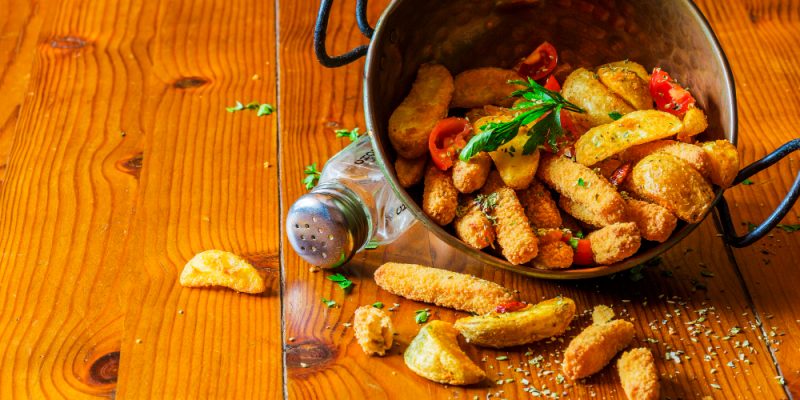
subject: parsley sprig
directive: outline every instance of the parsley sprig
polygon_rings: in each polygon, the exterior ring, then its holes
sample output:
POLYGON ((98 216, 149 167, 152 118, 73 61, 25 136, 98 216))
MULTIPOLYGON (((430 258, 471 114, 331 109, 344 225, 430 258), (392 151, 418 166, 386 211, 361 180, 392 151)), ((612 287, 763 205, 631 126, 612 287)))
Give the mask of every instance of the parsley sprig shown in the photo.
POLYGON ((428 309, 423 309, 421 310, 417 310, 415 313, 415 322, 418 324, 422 324, 428 321, 428 320, 430 316, 430 310, 428 309))
POLYGON ((497 204, 498 199, 498 195, 497 191, 487 195, 481 194, 477 195, 473 202, 480 208, 484 215, 492 224, 496 224, 496 217, 493 216, 492 213, 497 204))
POLYGON ((346 293, 348 293, 352 290, 353 282, 343 275, 339 273, 337 273, 327 277, 327 279, 337 283, 340 288, 346 293))
POLYGON ((317 168, 316 162, 306 166, 303 173, 307 176, 302 181, 305 186, 307 190, 314 188, 319 180, 321 173, 317 168))
POLYGON ((336 137, 345 137, 350 138, 351 142, 355 141, 359 138, 360 134, 359 129, 360 128, 356 127, 351 130, 343 129, 338 129, 334 131, 336 135, 336 137))
POLYGON ((528 155, 546 143, 557 152, 557 139, 564 134, 561 119, 561 109, 579 113, 586 113, 583 109, 563 98, 562 94, 546 89, 528 77, 528 81, 509 81, 509 83, 524 86, 524 89, 514 91, 511 96, 525 99, 515 106, 513 110, 524 110, 510 121, 504 122, 492 122, 480 127, 480 132, 472 137, 460 154, 460 159, 466 161, 482 151, 493 151, 515 138, 519 133, 519 129, 538 120, 527 133, 529 137, 523 147, 523 155, 528 155))
POLYGON ((272 114, 274 111, 274 106, 268 103, 261 104, 255 101, 252 101, 244 105, 241 101, 236 101, 235 105, 231 107, 226 107, 226 111, 232 113, 245 110, 255 110, 258 117, 272 114))

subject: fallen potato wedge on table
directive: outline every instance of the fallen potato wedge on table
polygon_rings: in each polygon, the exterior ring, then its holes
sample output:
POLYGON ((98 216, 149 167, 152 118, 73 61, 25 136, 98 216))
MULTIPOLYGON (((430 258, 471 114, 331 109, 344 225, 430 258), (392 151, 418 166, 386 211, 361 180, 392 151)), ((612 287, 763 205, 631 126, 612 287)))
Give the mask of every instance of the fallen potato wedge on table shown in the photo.
POLYGON ((240 292, 255 294, 264 292, 266 288, 264 281, 255 268, 242 258, 232 253, 219 250, 208 250, 197 254, 186 264, 180 276, 180 284, 185 287, 197 287, 224 286, 240 292))
POLYGON ((412 371, 425 378, 439 383, 455 385, 467 385, 477 383, 485 379, 486 375, 484 371, 473 362, 459 346, 457 337, 458 331, 449 323, 435 319, 423 327, 409 345, 404 354, 404 362, 412 371))

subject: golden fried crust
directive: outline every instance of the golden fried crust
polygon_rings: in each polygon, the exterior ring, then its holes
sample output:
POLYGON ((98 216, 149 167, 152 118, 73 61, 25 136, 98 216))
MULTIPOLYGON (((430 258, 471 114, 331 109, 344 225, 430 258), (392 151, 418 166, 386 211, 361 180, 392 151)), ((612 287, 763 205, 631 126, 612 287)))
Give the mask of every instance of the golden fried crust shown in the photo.
POLYGON ((378 355, 383 356, 392 345, 394 337, 394 329, 389 315, 385 312, 369 305, 365 305, 356 309, 353 322, 354 334, 363 351, 368 355, 378 355))
POLYGON ((658 242, 664 242, 670 237, 677 225, 677 217, 670 212, 665 208, 658 205, 634 199, 627 199, 627 215, 630 221, 635 223, 643 239, 658 242))
POLYGON ((613 185, 604 178, 598 175, 591 169, 564 157, 549 155, 543 155, 536 175, 540 180, 559 193, 580 204, 589 212, 605 221, 625 221, 625 202, 623 198, 613 185))
POLYGON ((585 206, 581 203, 576 202, 565 196, 561 196, 559 199, 558 204, 563 210, 566 213, 585 224, 589 227, 594 229, 606 226, 623 221, 621 215, 620 217, 614 216, 615 217, 612 221, 599 214, 595 214, 591 208, 585 206))
POLYGON ((705 177, 709 176, 711 169, 710 158, 702 148, 695 145, 669 140, 660 140, 632 147, 624 151, 619 158, 625 162, 635 163, 650 154, 657 152, 663 152, 672 155, 685 161, 705 177))
POLYGON ((221 286, 230 288, 239 292, 255 294, 264 292, 266 288, 264 280, 255 268, 245 260, 237 255, 226 251, 218 250, 206 250, 195 255, 185 266, 179 278, 180 284, 185 287, 198 287, 221 286))
POLYGON ((660 385, 653 355, 649 349, 645 348, 638 348, 629 351, 622 354, 617 363, 617 367, 622 387, 626 395, 629 400, 658 400, 660 397, 660 385))
POLYGON ((474 156, 468 161, 457 160, 453 167, 453 183, 457 190, 462 193, 471 193, 481 188, 485 183, 491 169, 492 161, 490 156, 484 152, 480 152, 474 156))
POLYGON ((395 169, 398 180, 401 186, 405 188, 408 188, 417 184, 421 181, 424 175, 427 159, 426 157, 422 157, 414 159, 407 159, 399 156, 395 162, 395 169))
POLYGON ((597 264, 604 265, 609 265, 623 260, 635 254, 641 246, 641 237, 638 229, 635 223, 631 222, 610 225, 591 233, 587 237, 590 241, 594 260, 597 264))
POLYGON ((392 144, 400 156, 410 159, 417 158, 424 155, 428 149, 428 141, 430 133, 438 121, 446 117, 454 89, 452 77, 447 69, 441 65, 427 64, 419 68, 416 79, 412 86, 410 93, 394 111, 389 120, 389 137, 392 144))
POLYGON ((517 85, 509 84, 508 80, 517 80, 521 79, 514 71, 497 68, 488 67, 468 70, 462 72, 455 77, 454 84, 455 88, 450 108, 471 108, 492 105, 507 107, 513 104, 514 98, 510 97, 512 92, 518 89, 517 85))
POLYGON ((455 217, 458 200, 458 193, 449 174, 439 169, 433 165, 428 165, 425 175, 422 208, 425 213, 436 223, 443 226, 449 224, 455 217))
POLYGON ((512 264, 517 265, 527 263, 538 255, 538 239, 531 228, 524 209, 512 189, 508 188, 501 188, 496 191, 497 197, 496 206, 489 212, 495 221, 495 234, 503 256, 512 264))
POLYGON ((495 240, 495 232, 491 222, 475 203, 473 203, 473 198, 469 196, 462 201, 460 206, 461 214, 456 216, 454 222, 454 226, 456 234, 460 239, 470 246, 477 249, 482 249, 492 244, 495 240))
POLYGON ((494 310, 497 305, 515 300, 515 296, 507 289, 495 283, 469 275, 418 265, 394 263, 386 263, 375 271, 374 278, 377 285, 389 292, 412 300, 435 304, 439 306, 480 314, 484 314, 494 310))
POLYGON ((568 268, 573 264, 574 250, 570 245, 560 240, 558 241, 543 243, 539 242, 538 255, 532 262, 532 266, 536 268, 549 270, 554 269, 563 269, 568 268))
POLYGON ((481 193, 486 194, 490 194, 496 192, 498 189, 508 187, 505 183, 497 170, 493 169, 489 174, 486 181, 484 185, 481 189, 481 193))
POLYGON ((564 375, 573 380, 582 379, 598 372, 605 367, 618 352, 628 346, 634 335, 634 327, 632 323, 622 320, 615 320, 607 323, 589 326, 571 341, 564 353, 562 368, 564 375))
POLYGON ((701 148, 708 154, 710 162, 710 178, 713 183, 723 188, 727 188, 733 181, 737 175, 739 170, 739 155, 735 146, 729 142, 724 140, 711 141, 700 144, 701 148))
POLYGON ((533 226, 540 229, 555 228, 559 228, 562 223, 561 215, 557 205, 548 189, 538 180, 534 179, 528 188, 523 190, 517 191, 517 195, 525 210, 526 215, 533 226))
POLYGON ((484 371, 473 362, 460 347, 457 339, 458 331, 449 323, 438 320, 434 320, 425 325, 411 342, 404 353, 404 362, 412 371, 425 378, 440 383, 454 385, 467 385, 477 383, 485 379, 486 375, 484 371))
POLYGON ((570 112, 570 116, 578 127, 584 131, 596 126, 614 122, 609 113, 616 111, 623 115, 634 111, 634 109, 602 83, 594 73, 583 68, 578 68, 568 76, 563 85, 562 94, 565 99, 583 108, 587 113, 576 113, 570 112))
POLYGON ((667 209, 681 219, 691 223, 700 222, 711 205, 714 198, 714 192, 709 184, 697 170, 692 167, 685 161, 670 154, 659 151, 646 157, 635 165, 625 183, 626 188, 637 197, 657 204, 667 209))
POLYGON ((597 74, 601 82, 605 85, 614 93, 621 97, 636 109, 640 110, 653 108, 653 100, 650 93, 649 86, 649 78, 643 66, 634 62, 626 60, 607 64, 598 68, 597 74))
POLYGON ((614 158, 608 158, 592 166, 592 169, 596 171, 600 175, 609 180, 610 180, 614 173, 624 164, 621 160, 614 158))
POLYGON ((686 113, 683 118, 683 127, 681 131, 678 135, 678 139, 685 142, 690 141, 692 137, 698 135, 703 132, 708 128, 708 124, 706 115, 701 109, 692 107, 686 113))

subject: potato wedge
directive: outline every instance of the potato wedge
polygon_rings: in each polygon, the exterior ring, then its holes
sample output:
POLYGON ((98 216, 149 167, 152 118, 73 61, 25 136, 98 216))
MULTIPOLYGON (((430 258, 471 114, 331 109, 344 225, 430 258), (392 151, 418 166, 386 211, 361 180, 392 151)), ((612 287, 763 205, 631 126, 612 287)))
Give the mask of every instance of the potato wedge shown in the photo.
POLYGON ((709 157, 710 165, 710 170, 709 177, 714 184, 723 188, 727 188, 733 182, 739 171, 739 155, 735 146, 726 140, 717 140, 717 141, 701 143, 700 146, 706 153, 709 157))
POLYGON ((485 347, 500 348, 522 345, 562 334, 570 324, 575 314, 576 306, 573 300, 565 297, 559 297, 547 300, 514 312, 501 313, 493 312, 486 315, 462 318, 457 320, 455 326, 467 340, 470 343, 485 347))
POLYGON ((683 128, 678 135, 678 139, 685 142, 690 141, 692 137, 698 135, 703 132, 708 128, 708 122, 705 113, 700 109, 692 107, 686 113, 683 118, 683 128))
POLYGON ((601 82, 596 74, 583 68, 578 68, 568 76, 563 85, 562 94, 564 98, 584 109, 587 113, 576 113, 570 112, 570 116, 575 124, 581 131, 585 131, 593 127, 614 122, 608 113, 617 112, 624 115, 636 111, 601 82))
POLYGON ((690 223, 696 223, 702 220, 714 199, 714 192, 711 186, 698 171, 693 168, 685 161, 667 153, 657 152, 646 157, 635 165, 625 183, 626 188, 636 196, 662 206, 674 214, 679 218, 690 223))
POLYGON ((637 110, 653 109, 653 100, 650 93, 649 86, 649 77, 643 66, 635 62, 626 60, 610 63, 602 66, 598 68, 597 73, 600 81, 614 93, 623 99, 637 110))
POLYGON ((616 363, 621 385, 628 399, 633 400, 657 400, 661 398, 659 377, 654 358, 651 352, 648 348, 636 348, 622 354, 616 363))
POLYGON ((264 292, 266 288, 264 280, 255 268, 244 259, 237 255, 226 251, 218 250, 206 250, 195 255, 185 266, 179 278, 180 284, 185 287, 199 287, 222 286, 244 293, 256 294, 264 292))
POLYGON ((621 161, 634 164, 648 155, 658 151, 669 153, 687 162, 706 178, 710 173, 710 162, 709 157, 701 147, 686 143, 670 140, 659 140, 631 147, 621 153, 619 157, 621 161))
POLYGON ((499 68, 488 67, 467 70, 460 73, 454 78, 454 91, 452 100, 450 104, 450 108, 471 108, 492 105, 507 107, 512 105, 515 99, 509 96, 520 86, 507 83, 508 81, 521 79, 517 73, 513 71, 499 68))
POLYGON ((409 345, 404 354, 405 364, 415 373, 427 379, 440 383, 454 385, 468 385, 480 382, 486 377, 486 373, 468 357, 459 346, 457 338, 458 332, 450 323, 438 320, 433 320, 423 327, 409 345))
POLYGON ((575 145, 577 161, 584 165, 590 166, 621 152, 633 146, 673 136, 680 132, 682 125, 681 121, 673 115, 665 112, 654 110, 633 111, 616 121, 596 127, 591 129, 578 139, 575 145))
POLYGON ((489 154, 506 185, 515 190, 522 190, 528 188, 535 175, 538 168, 540 157, 540 152, 537 148, 533 153, 524 156, 522 150, 525 143, 529 138, 520 128, 520 134, 510 141, 489 154))

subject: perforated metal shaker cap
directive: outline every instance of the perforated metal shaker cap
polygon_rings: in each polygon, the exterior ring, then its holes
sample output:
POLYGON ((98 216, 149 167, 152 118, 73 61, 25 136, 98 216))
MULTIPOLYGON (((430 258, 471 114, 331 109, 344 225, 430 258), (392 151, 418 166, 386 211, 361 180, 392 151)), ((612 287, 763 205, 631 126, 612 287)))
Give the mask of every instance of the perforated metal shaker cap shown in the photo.
POLYGON ((335 268, 345 263, 368 241, 369 221, 357 195, 345 186, 335 184, 320 185, 311 192, 300 197, 291 207, 287 215, 286 228, 289 241, 297 254, 310 263, 323 268, 335 268))

